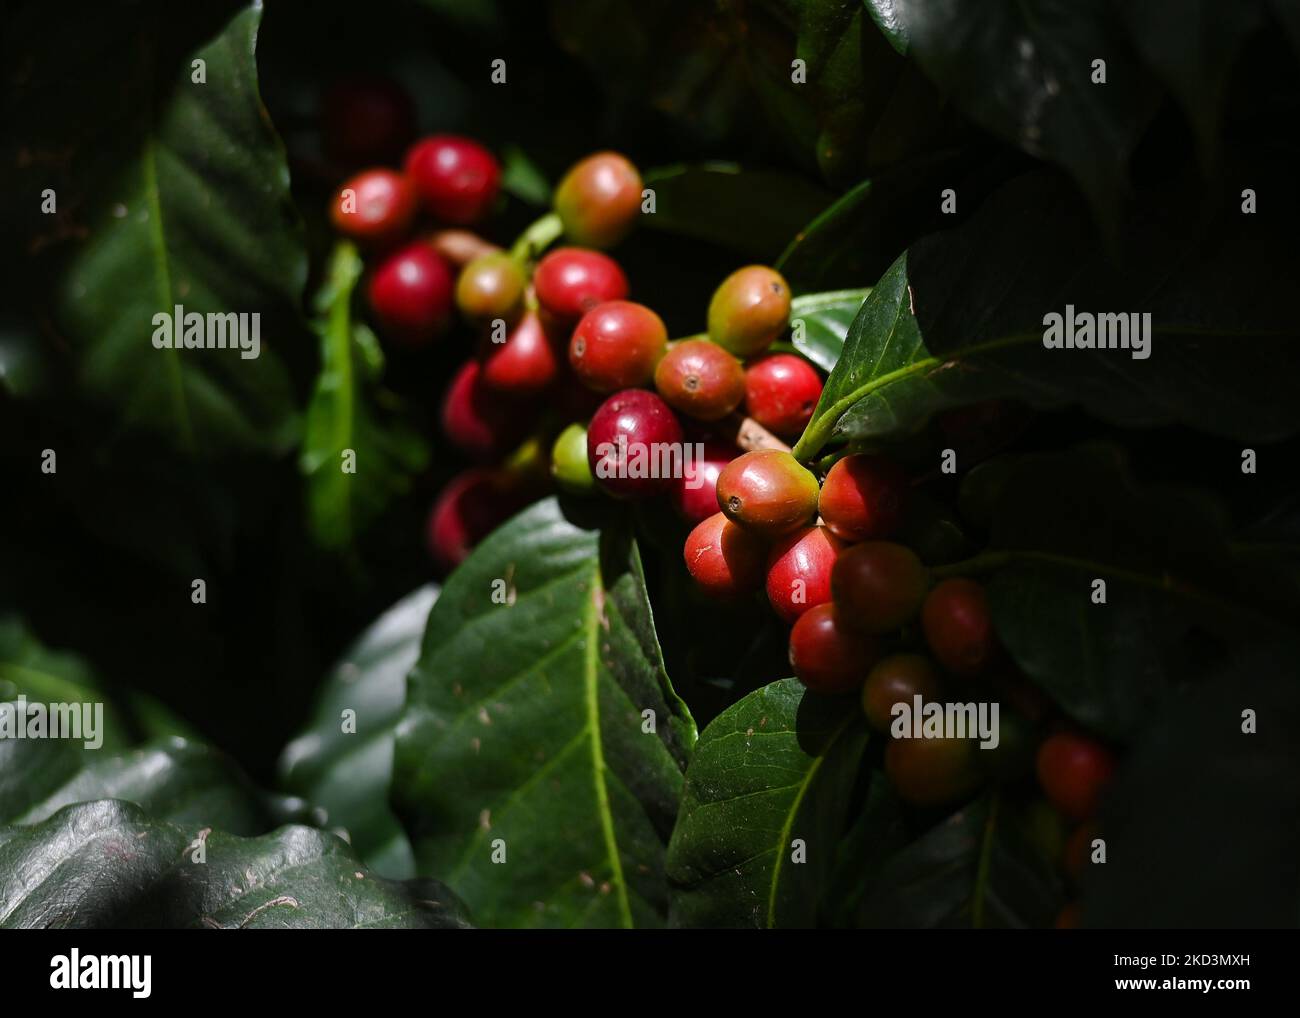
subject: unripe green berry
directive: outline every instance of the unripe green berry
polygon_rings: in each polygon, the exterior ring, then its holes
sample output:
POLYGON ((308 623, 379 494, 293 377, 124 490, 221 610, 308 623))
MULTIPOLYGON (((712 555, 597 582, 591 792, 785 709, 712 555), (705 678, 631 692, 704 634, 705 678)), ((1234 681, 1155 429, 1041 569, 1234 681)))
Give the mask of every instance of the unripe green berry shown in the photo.
POLYGON ((791 297, 789 286, 781 275, 770 267, 753 265, 737 270, 724 280, 714 293, 708 309, 708 332, 711 340, 743 359, 762 353, 779 337, 789 324, 791 297))
POLYGON ((587 157, 571 168, 562 179, 555 192, 555 208, 562 222, 566 237, 574 244, 601 249, 613 247, 631 230, 639 214, 642 197, 642 180, 635 166, 622 155, 612 152, 601 152, 587 157))
POLYGON ((465 318, 472 323, 484 324, 497 319, 513 322, 522 308, 526 278, 520 264, 506 252, 499 251, 477 256, 463 268, 457 280, 456 293, 457 306, 465 318))
POLYGON ((591 494, 595 489, 595 481, 590 468, 587 452, 587 431, 581 424, 573 423, 564 429, 557 438, 551 451, 551 473, 557 484, 564 491, 578 495, 591 494))

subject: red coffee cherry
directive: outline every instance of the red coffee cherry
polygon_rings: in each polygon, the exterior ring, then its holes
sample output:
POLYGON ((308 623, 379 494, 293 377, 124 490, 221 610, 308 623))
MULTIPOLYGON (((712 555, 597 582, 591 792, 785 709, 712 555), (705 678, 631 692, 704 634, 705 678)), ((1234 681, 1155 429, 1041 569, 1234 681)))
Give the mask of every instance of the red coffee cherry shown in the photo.
POLYGON ((504 343, 498 344, 489 339, 483 343, 482 377, 485 384, 495 390, 521 396, 537 395, 549 387, 558 378, 561 362, 554 340, 547 334, 537 313, 529 310, 508 334, 504 343))
POLYGON ((713 597, 731 598, 757 590, 763 580, 766 546, 762 540, 732 523, 722 513, 715 513, 696 525, 686 539, 683 552, 687 570, 700 588, 713 597))
POLYGON ((463 316, 472 324, 485 325, 499 319, 511 324, 517 319, 522 309, 526 280, 522 266, 506 252, 494 252, 476 257, 462 268, 456 284, 456 303, 463 316))
POLYGON ((565 234, 573 243, 588 247, 607 249, 617 244, 631 230, 639 214, 642 197, 642 180, 635 166, 622 155, 612 152, 601 152, 583 159, 567 172, 555 191, 555 208, 561 219, 565 234))
POLYGON ((770 537, 788 533, 807 524, 815 513, 818 491, 817 478, 797 462, 791 454, 778 450, 758 450, 745 453, 728 464, 718 478, 717 491, 719 507, 729 518, 747 528, 770 537))
POLYGON ((483 219, 497 199, 501 167, 491 152, 473 140, 455 135, 435 135, 417 142, 407 154, 404 168, 425 208, 439 220, 455 225, 468 225, 483 219))
POLYGON ((335 194, 330 210, 331 222, 337 232, 369 247, 385 246, 401 238, 407 231, 415 215, 417 200, 411 184, 404 176, 388 169, 370 169, 348 178, 335 194))
POLYGON ((671 345, 655 369, 654 381, 657 391, 675 410, 699 420, 712 421, 720 419, 733 411, 744 397, 745 385, 744 371, 737 359, 707 339, 688 339, 671 345))
POLYGON ((997 648, 996 638, 983 587, 975 581, 963 578, 952 578, 940 582, 926 597, 921 611, 923 629, 927 643, 932 653, 942 666, 955 674, 967 676, 979 674, 992 660, 997 648))
POLYGON ((1082 915, 1081 906, 1076 902, 1071 902, 1062 907, 1054 921, 1054 929, 1079 929, 1082 923, 1082 915))
POLYGON ((376 267, 370 277, 367 290, 369 303, 376 323, 382 333, 411 348, 425 346, 446 328, 451 314, 453 281, 451 269, 442 258, 425 243, 416 241, 385 257, 376 267))
POLYGON ((861 697, 863 712, 872 728, 882 733, 888 733, 894 719, 893 712, 895 704, 904 703, 912 708, 916 694, 922 696, 924 702, 932 702, 940 697, 942 688, 936 671, 926 657, 911 653, 897 653, 880 660, 867 676, 861 697))
POLYGON ((482 378, 482 368, 478 361, 471 359, 461 366, 448 389, 441 410, 442 429, 449 441, 464 453, 475 459, 489 460, 508 452, 521 441, 531 424, 531 407, 504 396, 488 387, 482 378))
POLYGON ((464 560, 475 545, 527 503, 521 489, 507 472, 493 468, 472 468, 455 476, 440 492, 429 516, 426 533, 429 550, 440 567, 448 571, 464 560))
POLYGON ((826 525, 844 540, 853 542, 890 537, 902 522, 904 504, 908 489, 905 475, 899 467, 883 457, 863 454, 845 457, 834 464, 824 480, 819 500, 819 511, 826 525))
POLYGON ((689 523, 698 523, 718 512, 716 489, 717 479, 723 468, 738 455, 735 447, 719 442, 704 442, 700 456, 693 455, 684 466, 681 477, 675 478, 670 491, 670 500, 678 515, 689 523))
POLYGON ((844 626, 837 617, 837 611, 832 603, 822 603, 809 609, 796 620, 790 634, 789 657, 795 676, 811 691, 831 695, 849 692, 861 685, 872 663, 878 655, 878 644, 874 637, 844 626))
POLYGON ((1083 735, 1062 731, 1047 738, 1039 749, 1037 757, 1037 773, 1040 784, 1048 800, 1066 817, 1076 822, 1088 820, 1095 814, 1102 792, 1111 779, 1116 766, 1114 756, 1105 746, 1083 735))
POLYGON ((941 738, 901 738, 891 740, 886 747, 884 760, 886 775, 900 798, 913 805, 928 807, 948 805, 971 794, 980 784, 977 742, 971 739, 941 738))
POLYGON ((874 634, 883 634, 899 629, 917 615, 926 591, 927 572, 915 554, 904 546, 887 542, 867 542, 849 547, 837 558, 831 580, 834 599, 848 623, 874 634))
POLYGON ((787 283, 779 273, 769 267, 756 265, 739 269, 724 280, 713 294, 708 311, 708 333, 712 340, 737 356, 748 358, 763 352, 788 327, 791 304, 791 294, 787 283))
POLYGON ((588 426, 587 447, 589 462, 598 487, 617 498, 642 498, 662 492, 673 483, 673 472, 680 472, 683 433, 677 418, 659 396, 645 390, 629 389, 609 397, 594 414, 588 426))
POLYGON ((792 438, 800 435, 811 418, 822 392, 823 384, 819 374, 806 359, 790 354, 778 353, 765 355, 754 361, 745 371, 745 397, 746 413, 764 427, 783 437, 792 438))
POLYGON ((559 322, 575 322, 595 306, 606 301, 621 300, 627 297, 629 288, 625 274, 615 260, 598 251, 574 247, 562 247, 551 251, 538 262, 533 277, 533 283, 539 305, 559 322))
POLYGON ((415 133, 415 111, 411 96, 401 84, 389 78, 378 76, 352 76, 337 81, 323 94, 321 110, 323 147, 330 157, 351 166, 367 164, 376 165, 396 163, 415 133))
POLYGON ((791 623, 813 607, 831 601, 831 577, 834 563, 844 545, 824 527, 814 526, 798 530, 779 539, 769 553, 766 586, 769 603, 784 621, 791 623))
POLYGON ((569 363, 583 384, 598 392, 609 392, 641 385, 649 381, 667 346, 667 332, 664 323, 655 312, 641 304, 619 300, 599 304, 584 315, 573 332, 569 347, 569 363))

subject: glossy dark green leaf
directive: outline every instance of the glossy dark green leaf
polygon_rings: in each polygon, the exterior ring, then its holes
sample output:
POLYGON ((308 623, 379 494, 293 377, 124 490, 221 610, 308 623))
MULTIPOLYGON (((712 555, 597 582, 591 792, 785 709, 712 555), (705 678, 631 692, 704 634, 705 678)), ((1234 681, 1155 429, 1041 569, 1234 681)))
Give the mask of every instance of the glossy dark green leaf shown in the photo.
POLYGON ((830 879, 852 789, 860 773, 868 734, 859 707, 848 698, 824 698, 807 693, 796 679, 785 679, 756 690, 715 718, 703 732, 688 771, 680 814, 669 849, 668 875, 672 888, 671 920, 675 926, 780 928, 814 926, 824 890, 830 879))
POLYGON ((154 819, 173 823, 216 826, 238 835, 256 835, 271 829, 283 816, 306 815, 305 803, 262 795, 228 758, 211 748, 179 738, 169 738, 115 753, 85 748, 84 742, 65 739, 0 740, 0 823, 26 825, 40 823, 66 805, 109 798, 137 803, 154 819))
POLYGON ((1264 24, 1265 12, 1263 0, 1239 0, 1226 4, 1208 0, 1185 0, 1179 4, 1141 3, 1118 3, 1114 10, 1127 30, 1128 37, 1148 67, 1179 103, 1196 134, 1203 164, 1212 167, 1217 159, 1217 147, 1231 72, 1247 39, 1264 24))
POLYGON ((1099 250, 1086 213, 1054 179, 1032 176, 1016 180, 989 199, 967 226, 920 241, 894 263, 863 305, 796 454, 809 459, 835 434, 854 439, 888 436, 914 430, 938 409, 1007 396, 1041 407, 1079 404, 1097 416, 1127 427, 1177 422, 1214 433, 1252 439, 1278 439, 1300 430, 1300 405, 1289 397, 1300 382, 1300 346, 1286 282, 1298 268, 1294 245, 1286 246, 1283 224, 1233 222, 1231 232, 1200 244, 1172 234, 1155 216, 1132 224, 1125 264, 1117 265, 1099 250), (1068 307, 1091 314, 1151 313, 1151 334, 1147 360, 1126 349, 1047 349, 1044 344, 1046 314, 1066 315, 1068 307))
POLYGON ((438 593, 438 587, 430 584, 408 595, 379 617, 346 652, 322 685, 308 728, 286 747, 280 762, 283 786, 325 811, 324 825, 344 828, 353 847, 368 866, 384 876, 401 879, 414 875, 414 864, 408 840, 388 806, 395 728, 405 701, 407 675, 416 662, 428 615, 438 593), (353 711, 354 731, 344 732, 344 711, 353 711))
POLYGON ((957 107, 982 127, 1030 154, 1066 168, 1095 205, 1109 214, 1126 187, 1128 159, 1158 106, 1160 91, 1132 48, 1113 5, 1105 0, 1025 0, 1019 3, 984 4, 974 0, 897 0, 891 5, 898 33, 909 39, 909 53, 957 107), (1093 84, 1093 60, 1105 60, 1106 84, 1093 84))
POLYGON ((712 243, 766 264, 776 259, 794 234, 830 204, 832 194, 796 175, 779 171, 745 169, 733 163, 718 162, 667 167, 646 171, 645 186, 655 191, 656 213, 641 217, 645 226, 712 243))
POLYGON ((259 98, 255 49, 262 8, 187 7, 146 2, 122 9, 59 2, 24 7, 7 35, 22 45, 22 53, 2 52, 6 65, 24 67, 9 135, 30 158, 4 157, 20 166, 33 195, 50 186, 57 194, 58 214, 33 217, 30 251, 40 251, 40 281, 50 287, 48 319, 75 358, 78 378, 87 395, 113 408, 124 428, 150 431, 157 439, 199 456, 249 449, 284 451, 296 436, 295 396, 282 358, 304 336, 297 316, 307 263, 281 143, 259 98), (156 313, 174 314, 178 305, 188 314, 259 315, 259 355, 246 359, 242 349, 157 349, 153 344, 156 313))
POLYGON ((1005 482, 994 512, 988 558, 997 566, 986 587, 997 633, 1018 665, 1080 723, 1117 739, 1132 736, 1171 687, 1183 682, 1203 649, 1196 631, 1233 640, 1291 625, 1291 607, 1274 602, 1230 556, 1223 521, 1199 499, 1179 491, 1139 487, 1114 460, 1092 452, 1024 458, 1005 482), (1105 580, 1105 604, 1094 602, 1094 581, 1105 580))
POLYGON ((860 909, 859 920, 865 927, 908 928, 1037 928, 1049 926, 1064 903, 1062 886, 1052 863, 1033 849, 1010 805, 992 794, 973 802, 931 829, 883 865, 860 909))
POLYGON ((662 923, 667 906, 662 864, 696 730, 664 671, 636 547, 626 520, 609 505, 548 500, 533 505, 490 536, 449 578, 432 611, 397 736, 392 797, 414 848, 419 873, 437 873, 466 901, 478 922, 490 926, 654 926, 662 923))
POLYGON ((1083 925, 1103 928, 1294 929, 1300 890, 1300 746, 1294 734, 1300 727, 1300 652, 1292 644, 1247 646, 1224 662, 1202 662, 1189 689, 1173 699, 1124 760, 1104 800, 1099 820, 1106 847, 1106 864, 1087 866, 1082 886, 1083 925), (1253 731, 1247 733, 1247 711, 1253 712, 1253 731))
POLYGON ((832 371, 842 351, 847 334, 863 303, 870 292, 870 288, 800 295, 793 300, 791 308, 792 342, 796 349, 825 372, 832 371))
POLYGON ((392 882, 369 873, 341 839, 319 830, 291 825, 257 838, 241 838, 194 824, 176 825, 151 819, 138 806, 113 799, 68 806, 34 827, 0 827, 0 928, 111 929, 136 928, 441 928, 465 926, 464 912, 448 889, 433 881, 392 882), (204 862, 193 858, 198 842, 204 842, 204 862))
POLYGON ((308 520, 314 537, 327 548, 344 549, 382 512, 393 498, 409 490, 411 477, 428 462, 429 450, 397 399, 377 383, 384 363, 377 340, 367 326, 353 318, 354 293, 364 267, 355 246, 345 242, 336 246, 327 285, 318 297, 322 365, 308 409, 300 466, 308 478, 308 520))
POLYGON ((909 46, 906 30, 898 11, 899 0, 864 0, 869 15, 897 52, 906 56, 909 46))

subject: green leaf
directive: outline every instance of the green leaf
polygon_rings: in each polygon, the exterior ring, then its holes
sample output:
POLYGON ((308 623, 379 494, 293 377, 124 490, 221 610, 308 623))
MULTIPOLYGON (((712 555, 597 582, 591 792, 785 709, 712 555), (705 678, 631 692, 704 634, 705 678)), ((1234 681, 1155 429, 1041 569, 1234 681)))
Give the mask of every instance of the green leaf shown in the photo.
POLYGON ((704 731, 687 772, 686 787, 668 855, 668 875, 672 888, 672 924, 689 927, 804 927, 814 925, 835 860, 836 847, 845 826, 848 801, 859 774, 868 736, 860 709, 845 698, 830 699, 808 694, 797 680, 785 679, 756 690, 715 718, 704 731), (802 842, 806 861, 792 862, 796 841, 802 842))
POLYGON ((1176 5, 1146 3, 1120 4, 1115 7, 1132 43, 1156 77, 1167 87, 1184 111, 1196 135, 1202 164, 1213 171, 1218 157, 1218 144, 1231 73, 1245 42, 1264 24, 1265 12, 1262 0, 1237 0, 1229 5, 1208 0, 1186 0, 1176 5))
POLYGON ((662 859, 676 812, 686 760, 695 738, 694 724, 664 672, 637 550, 627 521, 607 505, 548 500, 535 504, 494 533, 451 575, 432 611, 397 736, 392 797, 415 850, 418 872, 440 874, 467 903, 479 922, 488 926, 564 927, 657 926, 667 911, 662 859), (651 711, 655 731, 642 730, 651 711))
POLYGON ((433 881, 392 882, 368 873, 346 844, 334 836, 311 828, 289 826, 257 838, 242 838, 190 824, 183 827, 150 819, 138 806, 112 799, 69 806, 35 827, 0 827, 0 928, 111 929, 142 928, 437 928, 466 926, 461 906, 447 889, 433 881), (197 842, 204 842, 205 861, 192 858, 197 842))
POLYGON ((898 12, 899 0, 864 0, 868 14, 896 51, 902 55, 907 55, 909 44, 906 29, 898 12))
POLYGON ((0 824, 37 825, 67 805, 108 798, 134 802, 156 819, 181 824, 216 826, 240 835, 256 835, 271 829, 280 817, 305 812, 301 803, 264 797, 227 757, 203 745, 178 738, 164 739, 113 755, 86 748, 81 740, 48 739, 0 740, 0 824))
POLYGON ((872 891, 865 898, 858 918, 868 928, 1036 928, 1049 926, 1065 901, 1053 864, 1034 850, 1011 806, 993 794, 964 807, 898 853, 877 872, 872 891))
POLYGON ((733 163, 714 162, 658 168, 645 172, 645 186, 655 190, 656 212, 642 217, 643 225, 679 235, 713 243, 763 263, 771 263, 787 245, 791 237, 833 201, 830 193, 797 175, 779 171, 744 169, 733 163))
MULTIPOLYGON (((995 571, 986 585, 995 628, 1019 668, 1048 692, 1067 713, 1087 727, 1116 738, 1129 738, 1145 723, 1168 689, 1185 678, 1211 633, 1231 641, 1292 625, 1294 605, 1264 603, 1252 576, 1232 561, 1221 519, 1202 500, 1174 490, 1138 487, 1113 458, 1084 451, 1023 459, 1005 482, 994 511, 989 552, 970 560, 995 571), (1094 582, 1105 580, 1105 603, 1095 603, 1094 582)), ((969 565, 957 564, 955 572, 969 571, 969 565)))
POLYGON ((1300 897, 1300 827, 1293 821, 1300 812, 1300 748, 1294 735, 1300 725, 1300 655, 1293 639, 1284 644, 1259 644, 1242 648, 1223 662, 1204 661, 1188 672, 1188 689, 1170 700, 1125 759, 1102 804, 1099 823, 1107 854, 1105 865, 1088 865, 1082 881, 1083 925, 1111 929, 1228 929, 1295 928, 1300 897), (1245 711, 1252 711, 1254 728, 1248 731, 1245 711))
POLYGON ((920 241, 894 263, 864 303, 795 455, 808 460, 833 436, 876 438, 912 431, 940 408, 1008 396, 1042 407, 1078 404, 1107 421, 1130 427, 1179 422, 1217 434, 1260 440, 1281 438, 1300 430, 1300 405, 1289 396, 1300 381, 1300 349, 1286 282, 1297 269, 1295 255, 1272 224, 1234 224, 1233 232, 1212 242, 1194 243, 1161 227, 1156 213, 1132 226, 1127 263, 1117 266, 1099 248, 1085 212, 1052 179, 1031 176, 1015 181, 988 200, 967 226, 920 241), (1090 314, 1151 313, 1149 359, 1134 359, 1132 350, 1049 349, 1044 346, 1046 314, 1066 315, 1068 306, 1090 314))
POLYGON ((790 318, 795 330, 792 341, 796 349, 825 372, 832 371, 841 354, 846 336, 864 301, 871 292, 870 288, 800 295, 792 301, 790 318))
POLYGON ((287 746, 279 762, 283 786, 325 811, 327 826, 346 828, 349 841, 365 863, 381 875, 402 880, 415 874, 410 844, 388 805, 395 729, 405 701, 407 675, 416 661, 428 615, 439 591, 435 585, 428 585, 403 598, 376 620, 350 647, 321 686, 308 728, 287 746), (350 734, 343 731, 343 711, 354 711, 354 728, 350 734))
POLYGON ((981 126, 1030 154, 1066 168, 1096 207, 1109 215, 1126 189, 1128 160, 1158 105, 1161 92, 1132 49, 1113 6, 1106 0, 1027 0, 989 5, 975 2, 934 3, 929 0, 897 0, 892 6, 898 33, 908 38, 910 55, 960 110, 981 126), (1093 84, 1093 60, 1105 59, 1106 84, 1093 84))
POLYGON ((22 9, 9 37, 22 40, 24 75, 12 134, 34 158, 18 161, 35 194, 52 185, 57 193, 58 215, 37 216, 29 249, 41 251, 40 280, 51 287, 49 318, 75 357, 79 382, 90 397, 112 407, 124 428, 141 429, 198 457, 244 450, 285 451, 296 436, 295 396, 282 359, 301 335, 298 304, 308 268, 299 223, 291 201, 285 153, 259 97, 255 52, 261 5, 247 7, 218 24, 213 11, 140 3, 124 11, 55 3, 22 9), (246 315, 251 345, 252 315, 260 315, 260 351, 246 360, 247 349, 156 349, 156 313, 174 314, 178 305, 188 314, 246 315), (206 82, 193 82, 194 60, 203 60, 206 82))
POLYGON ((321 545, 336 550, 350 547, 358 535, 381 514, 393 498, 409 490, 412 475, 423 469, 429 457, 428 445, 407 417, 405 409, 393 395, 375 383, 382 370, 382 353, 370 329, 353 318, 351 303, 364 266, 354 245, 342 242, 334 250, 327 285, 319 296, 322 365, 306 415, 306 431, 299 465, 308 479, 308 520, 313 535, 321 545), (351 462, 345 464, 344 455, 352 452, 351 462))

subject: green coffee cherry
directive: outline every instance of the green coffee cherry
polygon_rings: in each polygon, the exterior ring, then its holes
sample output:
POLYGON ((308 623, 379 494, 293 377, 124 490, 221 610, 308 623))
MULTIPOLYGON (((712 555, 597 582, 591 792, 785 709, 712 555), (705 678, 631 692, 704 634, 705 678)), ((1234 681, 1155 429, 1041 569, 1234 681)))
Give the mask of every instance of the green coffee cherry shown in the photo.
POLYGON ((587 431, 582 425, 575 423, 565 428, 557 438, 552 448, 551 461, 551 474, 561 489, 572 494, 583 495, 592 493, 595 489, 595 482, 589 464, 587 452, 587 431))
POLYGON ((791 296, 789 286, 781 275, 770 267, 754 265, 739 269, 724 280, 714 293, 708 311, 708 333, 712 340, 738 357, 747 358, 764 352, 788 327, 791 307, 791 296))

